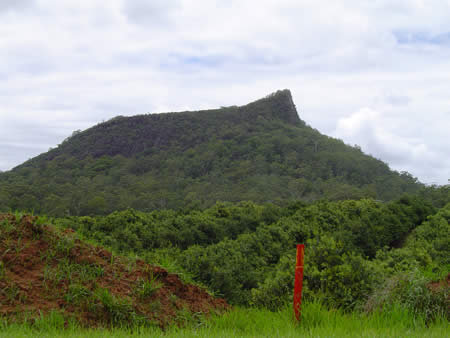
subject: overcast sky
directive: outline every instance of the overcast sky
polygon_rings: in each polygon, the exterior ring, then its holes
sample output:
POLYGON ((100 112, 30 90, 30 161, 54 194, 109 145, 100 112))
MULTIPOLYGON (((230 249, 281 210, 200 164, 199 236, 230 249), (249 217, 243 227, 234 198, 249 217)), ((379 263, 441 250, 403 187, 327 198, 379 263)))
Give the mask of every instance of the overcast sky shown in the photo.
POLYGON ((203 109, 244 104, 286 87, 291 90, 301 119, 325 134, 339 138, 352 145, 357 144, 366 152, 386 162, 395 170, 409 172, 425 183, 446 184, 450 176, 450 10, 450 0, 310 0, 238 0, 197 1, 175 0, 0 0, 0 170, 8 170, 60 143, 75 130, 84 129, 117 115, 203 109))

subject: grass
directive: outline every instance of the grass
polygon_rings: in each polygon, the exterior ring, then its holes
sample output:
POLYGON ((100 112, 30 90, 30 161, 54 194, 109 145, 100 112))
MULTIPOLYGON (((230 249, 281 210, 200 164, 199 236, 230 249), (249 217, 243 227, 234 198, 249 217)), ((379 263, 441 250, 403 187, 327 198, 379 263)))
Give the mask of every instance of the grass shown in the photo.
POLYGON ((138 315, 134 310, 130 300, 122 298, 119 298, 112 294, 108 289, 99 288, 94 291, 93 295, 94 303, 90 304, 90 311, 100 317, 101 321, 108 325, 111 325, 115 327, 134 327, 139 326, 139 324, 145 322, 144 318, 138 315))
POLYGON ((1 258, 0 256, 0 280, 4 279, 6 274, 6 268, 4 263, 1 258))
POLYGON ((156 291, 160 289, 163 285, 161 282, 158 282, 157 278, 153 276, 153 274, 152 273, 149 279, 149 280, 138 279, 134 292, 139 299, 144 299, 152 296, 156 291))
POLYGON ((227 314, 210 318, 192 318, 182 317, 186 314, 180 314, 180 321, 187 325, 184 329, 174 326, 164 331, 154 327, 139 327, 132 329, 81 329, 75 323, 64 321, 62 315, 55 313, 40 317, 32 324, 0 324, 0 337, 60 337, 83 337, 87 336, 91 338, 112 337, 257 337, 354 337, 449 337, 450 327, 448 320, 440 318, 427 327, 424 319, 416 316, 401 306, 393 306, 387 310, 366 315, 357 312, 346 314, 338 310, 327 310, 319 303, 304 303, 301 323, 294 322, 291 308, 287 307, 277 312, 272 312, 264 309, 248 308, 236 308, 227 314))
POLYGON ((4 219, 0 221, 0 234, 2 234, 6 236, 9 232, 11 232, 14 228, 13 224, 10 223, 8 219, 4 219))
POLYGON ((74 304, 76 305, 82 303, 92 295, 92 292, 86 287, 81 284, 70 284, 67 292, 64 297, 67 303, 70 304, 74 304))

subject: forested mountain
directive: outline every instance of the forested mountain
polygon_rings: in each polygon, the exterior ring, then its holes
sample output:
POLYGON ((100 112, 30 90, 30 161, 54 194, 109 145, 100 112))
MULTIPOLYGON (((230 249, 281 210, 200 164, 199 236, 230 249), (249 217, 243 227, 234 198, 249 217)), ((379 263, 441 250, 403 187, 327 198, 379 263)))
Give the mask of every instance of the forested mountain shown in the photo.
POLYGON ((406 192, 416 192, 423 186, 407 173, 399 173, 390 170, 387 164, 363 153, 359 148, 346 145, 340 140, 323 135, 300 120, 289 90, 282 90, 244 106, 233 106, 212 110, 189 112, 139 115, 131 117, 117 117, 82 132, 77 131, 56 148, 40 155, 5 173, 0 173, 0 211, 15 209, 28 210, 58 216, 73 215, 104 214, 129 208, 147 211, 164 208, 207 207, 218 201, 245 201, 281 203, 294 200, 310 201, 325 198, 332 200, 369 197, 381 200, 390 200, 406 192))

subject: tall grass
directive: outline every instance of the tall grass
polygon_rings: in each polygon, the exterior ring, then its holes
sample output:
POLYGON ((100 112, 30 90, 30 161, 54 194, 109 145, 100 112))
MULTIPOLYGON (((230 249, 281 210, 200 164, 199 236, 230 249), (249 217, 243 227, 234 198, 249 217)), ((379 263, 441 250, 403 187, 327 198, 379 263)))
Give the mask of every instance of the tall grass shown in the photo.
POLYGON ((319 303, 314 302, 304 304, 302 312, 302 319, 300 323, 294 322, 291 307, 285 307, 282 311, 274 312, 265 309, 247 308, 236 308, 225 315, 213 317, 207 320, 202 317, 197 318, 202 323, 196 323, 194 317, 187 327, 179 328, 174 326, 164 331, 151 327, 140 327, 132 329, 81 329, 71 322, 64 328, 62 316, 52 312, 48 317, 42 317, 30 324, 0 324, 0 337, 83 337, 87 336, 91 338, 110 337, 254 337, 398 337, 448 337, 450 330, 449 322, 445 319, 440 317, 435 321, 427 326, 424 318, 413 314, 403 307, 395 305, 387 309, 367 315, 356 312, 346 314, 338 310, 328 310, 319 303))

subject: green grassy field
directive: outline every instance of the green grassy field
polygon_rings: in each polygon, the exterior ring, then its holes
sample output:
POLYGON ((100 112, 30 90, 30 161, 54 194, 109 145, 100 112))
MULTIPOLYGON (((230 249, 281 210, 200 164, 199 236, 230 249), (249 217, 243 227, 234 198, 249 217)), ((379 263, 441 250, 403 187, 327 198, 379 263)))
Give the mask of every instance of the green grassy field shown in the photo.
POLYGON ((328 310, 317 303, 306 303, 303 308, 302 322, 296 324, 293 319, 291 308, 287 307, 280 312, 274 312, 252 308, 237 308, 223 316, 206 319, 200 316, 188 315, 178 318, 178 323, 184 325, 183 329, 174 325, 163 332, 158 328, 147 327, 137 328, 131 331, 122 329, 83 329, 74 324, 70 324, 64 328, 64 319, 56 313, 36 321, 33 325, 25 324, 2 325, 0 331, 0 337, 88 337, 92 338, 109 337, 272 337, 416 337, 450 337, 450 325, 446 319, 440 319, 427 325, 422 318, 418 317, 399 307, 394 307, 389 310, 372 314, 367 316, 356 312, 349 314, 345 314, 340 311, 328 310))

